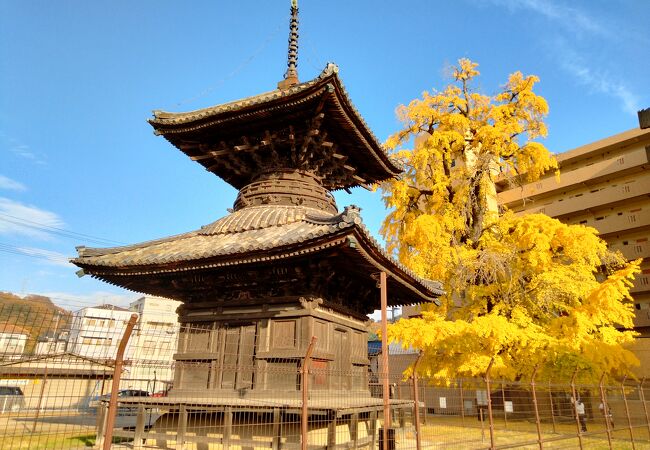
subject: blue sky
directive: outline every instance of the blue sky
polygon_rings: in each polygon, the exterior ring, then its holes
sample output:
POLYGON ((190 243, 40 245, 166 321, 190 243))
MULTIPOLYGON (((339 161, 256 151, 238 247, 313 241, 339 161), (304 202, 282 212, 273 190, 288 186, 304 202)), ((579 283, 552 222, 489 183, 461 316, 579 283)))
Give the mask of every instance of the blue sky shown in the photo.
MULTIPOLYGON (((154 134, 146 121, 153 109, 188 111, 272 90, 285 70, 289 1, 87 1, 0 1, 0 291, 48 294, 67 307, 106 301, 123 304, 138 296, 85 277, 79 280, 65 258, 75 255, 75 245, 99 246, 138 242, 191 230, 225 215, 237 195, 233 189, 154 134)), ((537 90, 550 103, 548 148, 557 153, 638 126, 636 110, 650 107, 648 76, 650 72, 650 3, 646 0, 593 0, 589 1, 527 0, 392 1, 386 0, 300 0, 299 74, 302 81, 315 77, 329 61, 334 61, 354 103, 379 138, 384 139, 399 127, 393 110, 430 89, 442 89, 448 82, 446 68, 463 56, 480 63, 480 89, 494 94, 515 70, 542 78, 537 90)), ((379 194, 361 190, 336 196, 340 208, 354 202, 362 207, 365 224, 376 233, 385 214, 379 194)))

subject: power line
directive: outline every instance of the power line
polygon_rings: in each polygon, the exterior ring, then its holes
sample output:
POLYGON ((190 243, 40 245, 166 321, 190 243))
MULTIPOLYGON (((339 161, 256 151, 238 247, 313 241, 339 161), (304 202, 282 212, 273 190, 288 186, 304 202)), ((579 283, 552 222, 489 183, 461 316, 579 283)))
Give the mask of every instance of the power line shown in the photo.
POLYGON ((233 70, 214 84, 193 97, 175 103, 175 106, 181 106, 181 105, 193 102, 201 98, 206 96, 217 89, 228 80, 236 75, 252 62, 257 56, 263 52, 268 45, 276 36, 281 29, 283 25, 279 24, 275 30, 271 32, 264 42, 246 59, 242 62, 233 70))
POLYGON ((71 239, 83 239, 88 242, 106 245, 126 245, 121 242, 81 233, 69 230, 66 230, 30 220, 4 213, 0 213, 0 220, 17 225, 46 232, 71 239))
POLYGON ((19 247, 9 244, 4 243, 0 243, 0 252, 25 256, 47 260, 55 262, 69 262, 67 257, 47 250, 41 249, 35 249, 29 248, 19 247))

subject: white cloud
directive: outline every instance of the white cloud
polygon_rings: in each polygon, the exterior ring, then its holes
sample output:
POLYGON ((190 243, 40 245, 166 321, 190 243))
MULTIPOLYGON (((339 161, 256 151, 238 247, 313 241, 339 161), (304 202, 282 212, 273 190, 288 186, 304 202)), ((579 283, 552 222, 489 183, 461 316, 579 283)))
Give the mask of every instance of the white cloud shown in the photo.
POLYGON ((43 165, 47 164, 43 156, 36 153, 26 144, 12 137, 8 136, 5 132, 0 130, 0 145, 8 150, 16 156, 29 160, 36 164, 43 165))
POLYGON ((569 48, 563 40, 558 39, 556 42, 557 55, 561 68, 570 74, 581 84, 596 92, 607 95, 616 99, 620 102, 621 109, 625 112, 632 115, 636 115, 637 111, 641 109, 640 104, 640 98, 635 94, 621 81, 612 78, 607 72, 595 70, 588 66, 580 56, 569 48))
POLYGON ((506 6, 509 10, 526 9, 535 12, 573 31, 580 31, 603 36, 608 36, 612 33, 596 19, 580 9, 574 8, 565 4, 558 3, 548 0, 494 0, 495 4, 506 6))
MULTIPOLYGON (((602 42, 614 40, 632 39, 636 41, 642 40, 647 42, 647 39, 630 30, 613 27, 610 22, 606 27, 605 22, 576 7, 570 6, 568 2, 563 3, 551 0, 490 0, 493 4, 504 7, 511 11, 528 11, 542 16, 562 28, 564 32, 558 30, 553 39, 548 39, 552 34, 545 34, 545 43, 549 49, 549 54, 558 61, 560 68, 570 75, 580 84, 595 92, 609 96, 617 100, 620 104, 623 111, 634 116, 640 108, 640 98, 620 78, 604 70, 596 68, 585 59, 585 53, 576 51, 575 37, 582 35, 591 38, 591 46, 597 46, 597 37, 602 42)), ((616 66, 612 66, 613 71, 617 70, 616 66)), ((611 17, 606 19, 611 22, 611 17)))
POLYGON ((0 175, 0 189, 4 189, 18 191, 26 191, 26 186, 19 182, 2 175, 0 175))
POLYGON ((58 215, 50 211, 44 210, 31 205, 27 205, 4 197, 0 197, 0 234, 7 234, 20 235, 40 239, 50 239, 50 234, 41 226, 60 228, 64 226, 64 223, 58 215))

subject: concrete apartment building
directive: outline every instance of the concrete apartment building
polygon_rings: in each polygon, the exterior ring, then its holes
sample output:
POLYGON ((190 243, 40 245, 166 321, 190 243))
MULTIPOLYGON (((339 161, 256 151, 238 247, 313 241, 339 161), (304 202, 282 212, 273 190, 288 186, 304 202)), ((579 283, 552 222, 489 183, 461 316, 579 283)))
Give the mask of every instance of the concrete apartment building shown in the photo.
POLYGON ((128 369, 129 387, 146 390, 150 392, 163 391, 169 387, 173 379, 173 356, 177 349, 177 345, 180 328, 176 311, 182 302, 158 297, 144 296, 130 304, 129 310, 138 314, 139 319, 131 339, 130 350, 128 356, 131 365, 128 369))
POLYGON ((76 355, 99 360, 115 358, 116 353, 119 343, 132 312, 124 308, 108 304, 98 306, 86 307, 74 312, 71 324, 68 342, 67 351, 76 355))
POLYGON ((636 310, 635 329, 641 334, 633 349, 641 361, 639 376, 650 376, 650 243, 650 153, 650 108, 639 113, 640 127, 629 130, 557 155, 561 173, 559 180, 551 173, 536 182, 511 188, 504 182, 497 183, 498 203, 520 214, 543 213, 569 224, 583 224, 596 228, 612 249, 620 250, 629 259, 643 258, 642 273, 637 275, 632 292, 636 310))

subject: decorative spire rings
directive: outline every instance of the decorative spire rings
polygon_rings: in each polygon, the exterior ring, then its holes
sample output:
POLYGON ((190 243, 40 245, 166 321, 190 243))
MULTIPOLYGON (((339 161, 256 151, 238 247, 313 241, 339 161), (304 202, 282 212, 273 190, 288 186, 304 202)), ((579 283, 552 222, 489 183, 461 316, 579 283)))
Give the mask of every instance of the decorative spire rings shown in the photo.
POLYGON ((298 7, 297 0, 291 0, 291 9, 290 30, 288 44, 288 53, 287 70, 282 81, 278 83, 278 89, 286 89, 294 85, 299 83, 298 78, 297 66, 298 52, 298 7))

